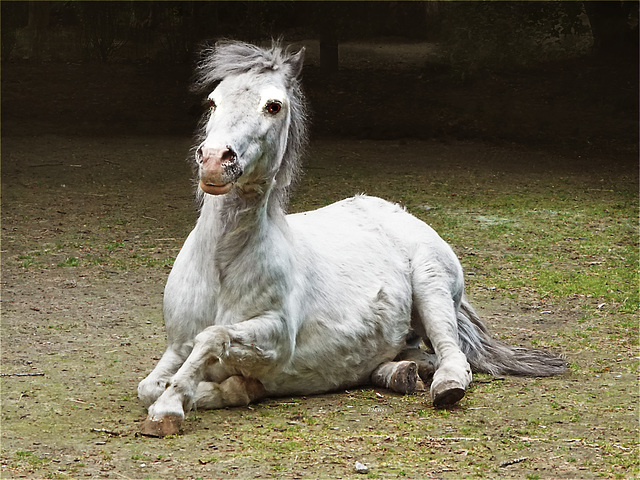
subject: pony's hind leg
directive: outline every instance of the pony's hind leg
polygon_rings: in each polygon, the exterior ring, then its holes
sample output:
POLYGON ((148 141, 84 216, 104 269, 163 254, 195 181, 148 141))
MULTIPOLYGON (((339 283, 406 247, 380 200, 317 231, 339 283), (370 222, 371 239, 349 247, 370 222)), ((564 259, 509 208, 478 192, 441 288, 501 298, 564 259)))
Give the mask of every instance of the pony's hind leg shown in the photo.
POLYGON ((398 393, 411 394, 415 392, 420 381, 418 373, 418 365, 412 361, 392 361, 385 362, 378 366, 371 375, 371 381, 374 386, 388 389, 398 393))
POLYGON ((264 387, 260 381, 239 375, 234 375, 229 377, 221 383, 203 381, 199 383, 195 396, 195 407, 201 409, 218 409, 230 407, 246 406, 255 401, 262 399, 266 394, 264 387))
POLYGON ((423 333, 434 349, 436 363, 430 390, 430 394, 433 404, 437 408, 447 407, 459 401, 464 395, 466 389, 472 381, 472 374, 470 366, 465 355, 460 348, 457 321, 456 306, 452 295, 442 287, 443 279, 436 285, 417 281, 414 285, 414 308, 423 329, 423 333))
POLYGON ((410 347, 402 351, 395 359, 396 362, 407 361, 415 362, 418 368, 418 374, 421 380, 424 382, 430 381, 435 373, 437 362, 437 358, 435 354, 428 352, 417 347, 410 347))

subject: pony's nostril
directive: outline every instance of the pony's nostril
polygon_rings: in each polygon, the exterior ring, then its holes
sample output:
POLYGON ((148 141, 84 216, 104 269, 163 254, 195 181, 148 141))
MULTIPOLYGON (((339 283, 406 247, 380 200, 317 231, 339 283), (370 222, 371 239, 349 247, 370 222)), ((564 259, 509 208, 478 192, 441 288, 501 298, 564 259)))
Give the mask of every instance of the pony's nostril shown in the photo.
POLYGON ((221 159, 224 163, 237 161, 237 155, 233 148, 227 144, 225 152, 224 151, 221 159))
POLYGON ((227 168, 232 165, 238 165, 238 157, 236 151, 229 146, 222 147, 218 148, 214 147, 201 146, 196 149, 195 153, 195 157, 198 164, 203 167, 208 168, 207 165, 213 165, 216 169, 220 166, 227 168))

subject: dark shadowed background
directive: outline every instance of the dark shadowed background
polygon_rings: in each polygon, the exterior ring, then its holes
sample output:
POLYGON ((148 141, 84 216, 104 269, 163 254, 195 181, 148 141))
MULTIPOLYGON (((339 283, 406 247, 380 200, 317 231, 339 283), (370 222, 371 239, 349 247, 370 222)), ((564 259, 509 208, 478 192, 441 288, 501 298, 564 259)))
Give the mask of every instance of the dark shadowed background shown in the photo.
POLYGON ((274 37, 309 49, 303 80, 313 111, 313 135, 331 134, 361 138, 479 139, 484 141, 529 143, 577 148, 638 149, 638 2, 190 2, 38 2, 2 2, 2 134, 73 133, 190 134, 202 109, 199 99, 188 94, 190 76, 203 43, 225 37, 266 44, 274 37))

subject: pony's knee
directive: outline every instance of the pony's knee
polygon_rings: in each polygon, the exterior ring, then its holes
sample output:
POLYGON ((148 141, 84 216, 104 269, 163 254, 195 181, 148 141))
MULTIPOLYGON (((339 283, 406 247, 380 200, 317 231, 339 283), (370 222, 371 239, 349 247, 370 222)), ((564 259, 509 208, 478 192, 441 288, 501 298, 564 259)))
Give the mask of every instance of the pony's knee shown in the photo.
POLYGON ((226 328, 221 326, 210 326, 205 329, 196 336, 194 342, 194 351, 204 351, 213 355, 219 358, 226 352, 227 352, 231 343, 231 338, 226 328))

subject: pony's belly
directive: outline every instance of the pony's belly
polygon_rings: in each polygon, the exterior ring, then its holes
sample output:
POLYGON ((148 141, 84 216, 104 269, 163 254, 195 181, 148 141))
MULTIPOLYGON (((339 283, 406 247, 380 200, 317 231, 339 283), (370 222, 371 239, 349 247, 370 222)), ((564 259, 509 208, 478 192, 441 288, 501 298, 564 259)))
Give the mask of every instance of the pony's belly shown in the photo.
MULTIPOLYGON (((372 338, 350 346, 345 345, 336 350, 329 349, 324 351, 306 348, 304 352, 297 352, 289 365, 274 378, 263 380, 264 386, 270 394, 288 394, 295 395, 315 394, 362 386, 370 384, 370 377, 374 370, 382 363, 393 360, 406 346, 406 340, 391 342, 383 338, 372 338)), ((396 338, 410 327, 404 323, 399 326, 396 338)))
POLYGON ((407 338, 411 335, 410 302, 391 304, 385 299, 383 308, 374 301, 371 306, 371 315, 364 318, 337 316, 332 319, 321 316, 308 320, 299 333, 295 350, 290 362, 273 378, 265 379, 264 383, 266 390, 273 394, 313 394, 369 384, 371 374, 381 363, 392 360, 407 346, 407 338))
POLYGON ((361 378, 354 380, 346 380, 341 383, 337 384, 333 381, 329 381, 323 376, 311 373, 305 375, 289 374, 282 374, 276 379, 262 382, 268 396, 299 395, 312 395, 325 393, 367 385, 371 375, 372 371, 362 375, 361 378))
POLYGON ((295 360, 285 371, 279 373, 276 378, 267 379, 262 381, 265 388, 270 395, 304 395, 325 393, 342 389, 368 385, 373 372, 381 363, 394 359, 403 348, 397 347, 382 351, 377 351, 367 359, 359 358, 354 355, 340 359, 335 357, 335 361, 328 363, 325 356, 318 356, 326 361, 321 364, 311 365, 306 361, 299 366, 295 360))

